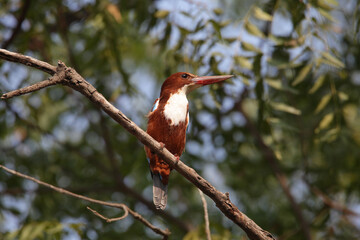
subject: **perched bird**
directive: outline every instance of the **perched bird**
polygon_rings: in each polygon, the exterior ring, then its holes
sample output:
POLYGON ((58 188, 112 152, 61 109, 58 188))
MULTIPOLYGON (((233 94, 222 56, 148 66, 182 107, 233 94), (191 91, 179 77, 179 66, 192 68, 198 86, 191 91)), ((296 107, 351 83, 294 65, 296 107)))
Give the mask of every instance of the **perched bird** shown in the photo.
MULTIPOLYGON (((190 73, 180 72, 172 75, 165 80, 161 88, 160 97, 155 100, 152 110, 148 115, 147 133, 160 143, 174 155, 179 159, 185 148, 186 136, 186 131, 189 121, 189 116, 188 111, 189 107, 186 95, 195 89, 205 85, 211 84, 222 81, 232 77, 232 75, 208 76, 199 77, 190 73)), ((170 173, 172 169, 164 160, 160 158, 149 148, 145 146, 145 150, 150 167, 151 175, 153 179, 153 200, 157 209, 165 209, 167 202, 167 187, 170 173)))

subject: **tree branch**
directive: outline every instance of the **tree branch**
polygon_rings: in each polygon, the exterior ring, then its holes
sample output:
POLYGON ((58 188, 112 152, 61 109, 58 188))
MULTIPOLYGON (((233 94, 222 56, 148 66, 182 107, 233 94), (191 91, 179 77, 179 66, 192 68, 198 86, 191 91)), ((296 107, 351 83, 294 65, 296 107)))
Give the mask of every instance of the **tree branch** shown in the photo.
MULTIPOLYGON (((154 226, 140 215, 136 212, 132 210, 124 204, 107 202, 91 198, 71 192, 62 188, 57 187, 48 183, 42 181, 27 175, 18 172, 14 170, 8 168, 0 164, 0 168, 7 172, 25 179, 38 183, 38 184, 46 187, 63 194, 67 195, 90 202, 106 206, 118 208, 123 209, 125 213, 123 217, 125 216, 125 218, 129 212, 133 217, 141 222, 146 226, 153 230, 154 232, 159 234, 165 237, 168 237, 171 233, 167 230, 163 230, 158 228, 154 226)), ((99 214, 95 214, 98 215, 99 217, 99 214)))
POLYGON ((211 234, 209 220, 208 214, 207 203, 205 198, 204 195, 200 189, 198 189, 202 202, 204 210, 205 229, 206 235, 207 240, 211 240, 211 234))
POLYGON ((64 72, 60 72, 61 76, 57 73, 52 77, 48 78, 48 79, 29 86, 6 93, 1 96, 1 99, 10 99, 10 98, 22 95, 36 91, 49 86, 59 84, 64 77, 65 77, 64 72))
POLYGON ((17 53, 5 50, 6 49, 0 49, 0 58, 1 58, 5 60, 17 63, 20 63, 29 67, 32 67, 53 75, 54 75, 56 71, 56 67, 48 63, 41 61, 29 56, 27 56, 17 53))
MULTIPOLYGON (((156 214, 162 217, 169 222, 174 224, 180 229, 185 232, 189 232, 192 228, 190 225, 182 221, 178 218, 174 216, 170 213, 165 211, 158 210, 151 201, 147 199, 141 194, 137 192, 126 184, 120 176, 117 179, 115 188, 109 188, 105 189, 104 185, 96 188, 87 189, 81 188, 74 191, 72 192, 87 192, 91 190, 97 192, 107 190, 105 191, 119 191, 126 195, 131 197, 143 204, 152 211, 156 214)), ((60 145, 64 145, 65 148, 80 156, 82 158, 86 159, 96 166, 100 170, 107 175, 111 174, 111 170, 110 170, 100 162, 95 160, 93 157, 85 156, 80 153, 77 148, 74 148, 71 144, 67 144, 63 142, 58 140, 52 133, 43 129, 35 123, 27 120, 19 115, 11 106, 9 102, 6 102, 6 108, 14 114, 16 118, 23 122, 26 125, 38 131, 42 134, 45 134, 52 137, 55 142, 60 145)), ((108 130, 105 124, 104 125, 101 120, 101 126, 106 128, 106 135, 109 135, 108 130)), ((18 190, 8 192, 12 193, 24 193, 24 191, 18 190)), ((14 146, 9 149, 0 148, 3 151, 7 151, 14 150, 14 146)), ((112 168, 120 169, 115 164, 112 168)), ((36 193, 43 192, 38 189, 36 193)), ((6 194, 8 190, 6 190, 3 194, 6 194)), ((106 140, 105 142, 106 146, 108 144, 106 140)), ((108 154, 108 158, 112 157, 108 154)), ((108 136, 103 138, 108 138, 108 136)), ((0 195, 2 193, 0 190, 0 195)))
MULTIPOLYGON (((218 208, 230 219, 244 230, 250 239, 274 239, 274 237, 268 232, 264 230, 248 217, 239 210, 230 200, 226 195, 216 189, 207 181, 199 175, 197 174, 195 170, 189 167, 182 162, 177 162, 176 157, 144 131, 111 104, 89 83, 83 78, 73 69, 68 67, 63 63, 59 61, 57 68, 48 64, 44 66, 44 62, 18 54, 12 53, 8 51, 0 49, 0 58, 6 59, 15 62, 17 62, 40 69, 54 75, 54 69, 60 75, 64 71, 65 77, 59 82, 62 84, 70 87, 84 95, 91 101, 105 112, 141 142, 150 148, 160 157, 187 179, 213 200, 218 208), (42 67, 38 67, 40 63, 42 67)), ((6 94, 1 97, 7 99, 6 94)))
POLYGON ((86 208, 89 210, 95 215, 99 217, 109 223, 116 221, 122 220, 123 219, 127 217, 128 216, 128 212, 127 208, 123 208, 124 212, 124 215, 120 217, 116 218, 108 218, 102 215, 95 210, 94 210, 89 207, 86 208))
POLYGON ((311 185, 311 184, 308 180, 304 178, 305 183, 306 183, 312 192, 322 200, 325 205, 326 205, 330 208, 338 211, 344 214, 345 215, 355 216, 359 217, 360 215, 360 214, 346 207, 346 206, 339 203, 333 200, 319 189, 315 186, 311 185))
POLYGON ((105 123, 105 119, 102 114, 101 117, 100 124, 103 140, 104 138, 106 154, 110 164, 112 171, 107 171, 110 173, 112 172, 113 177, 119 191, 123 193, 131 196, 135 199, 142 203, 155 213, 161 216, 168 221, 177 225, 181 229, 186 232, 191 230, 190 224, 188 224, 175 217, 168 212, 159 210, 155 207, 153 203, 145 198, 139 193, 133 189, 127 186, 121 173, 117 170, 121 168, 119 167, 115 158, 115 153, 110 138, 110 131, 105 123))

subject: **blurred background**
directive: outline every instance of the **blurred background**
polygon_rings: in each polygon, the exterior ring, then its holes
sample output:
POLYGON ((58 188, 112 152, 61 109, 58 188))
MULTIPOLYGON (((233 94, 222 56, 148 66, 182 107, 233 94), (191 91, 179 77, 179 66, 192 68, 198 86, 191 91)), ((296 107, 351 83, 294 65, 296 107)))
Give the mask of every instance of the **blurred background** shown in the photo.
MULTIPOLYGON (((234 78, 222 84, 199 89, 190 95, 190 125, 185 152, 181 160, 196 170, 220 191, 230 193, 230 198, 239 208, 259 225, 281 239, 360 239, 360 34, 360 4, 355 0, 260 0, 256 1, 216 0, 156 0, 60 0, 3 0, 0 4, 0 47, 34 57, 54 65, 60 60, 74 68, 113 104, 142 128, 146 128, 146 115, 159 94, 162 82, 172 73, 185 71, 200 75, 234 74, 234 78)), ((29 94, 0 102, 0 163, 6 166, 49 183, 92 198, 126 204, 158 227, 170 229, 172 239, 205 239, 203 210, 198 190, 174 170, 170 178, 168 205, 165 212, 155 211, 152 202, 152 182, 142 144, 79 93, 62 86, 54 86, 29 94)), ((157 235, 130 216, 118 222, 106 223, 87 210, 87 205, 109 217, 117 217, 123 213, 119 210, 92 204, 61 194, 0 170, 0 239, 159 239, 157 235)), ((0 94, 47 79, 49 75, 25 66, 0 60, 0 94)), ((244 232, 220 212, 208 197, 210 229, 213 239, 246 239, 244 232)))

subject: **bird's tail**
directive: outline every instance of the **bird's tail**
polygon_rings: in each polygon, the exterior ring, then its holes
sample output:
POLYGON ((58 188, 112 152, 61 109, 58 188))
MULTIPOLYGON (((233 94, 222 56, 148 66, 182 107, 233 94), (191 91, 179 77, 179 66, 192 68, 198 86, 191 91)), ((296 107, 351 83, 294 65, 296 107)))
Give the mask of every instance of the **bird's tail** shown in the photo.
POLYGON ((159 209, 164 210, 166 206, 167 202, 167 185, 163 184, 161 180, 161 178, 159 174, 154 174, 153 177, 153 201, 156 208, 159 209))

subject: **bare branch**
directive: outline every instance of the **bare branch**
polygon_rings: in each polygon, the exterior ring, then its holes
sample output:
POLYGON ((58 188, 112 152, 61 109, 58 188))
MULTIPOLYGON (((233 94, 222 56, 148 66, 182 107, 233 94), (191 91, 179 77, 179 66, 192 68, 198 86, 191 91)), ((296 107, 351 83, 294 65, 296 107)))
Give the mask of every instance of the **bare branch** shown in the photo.
MULTIPOLYGON (((106 188, 105 186, 91 187, 92 190, 97 192, 102 191, 118 190, 124 194, 133 198, 143 204, 156 214, 164 218, 168 222, 175 224, 178 228, 185 232, 189 232, 193 227, 189 224, 182 221, 178 218, 172 215, 170 212, 158 210, 151 201, 147 199, 141 194, 137 192, 126 184, 123 179, 119 179, 116 183, 116 188, 106 188)), ((5 102, 6 106, 9 111, 10 111, 15 115, 17 119, 21 120, 25 125, 37 130, 42 134, 45 134, 52 137, 57 144, 62 145, 66 145, 65 147, 74 153, 82 158, 85 158, 97 167, 101 171, 106 174, 111 174, 111 170, 110 170, 100 162, 91 157, 82 155, 79 151, 70 144, 66 144, 55 137, 52 133, 45 130, 40 127, 36 122, 32 122, 20 116, 11 106, 9 102, 5 102)), ((25 191, 18 190, 14 190, 10 191, 7 189, 3 194, 9 192, 13 194, 18 193, 22 193, 25 191)), ((90 191, 89 187, 88 189, 81 188, 74 191, 77 192, 86 192, 90 191)), ((9 151, 15 149, 12 146, 11 149, 0 148, 3 151, 9 151)), ((43 192, 40 188, 35 193, 43 192)), ((116 166, 111 168, 117 168, 116 166)), ((2 193, 0 190, 0 195, 2 193)))
POLYGON ((315 186, 311 185, 311 183, 306 179, 304 179, 306 184, 307 184, 311 191, 322 200, 324 204, 333 209, 343 213, 343 214, 353 216, 360 216, 360 214, 335 201, 333 200, 319 189, 315 186))
POLYGON ((29 67, 32 67, 43 71, 52 75, 54 75, 56 71, 56 67, 50 64, 36 59, 31 57, 5 50, 6 49, 0 49, 0 58, 13 62, 20 63, 29 67))
POLYGON ((10 98, 22 95, 36 91, 49 86, 58 84, 63 80, 65 76, 65 72, 63 71, 57 71, 54 76, 49 78, 48 79, 29 86, 25 87, 6 93, 1 96, 1 99, 10 99, 10 98))
MULTIPOLYGON (((57 71, 61 71, 64 69, 66 75, 61 84, 66 85, 86 96, 91 101, 105 112, 141 142, 150 148, 160 157, 174 169, 182 175, 189 181, 199 188, 215 202, 217 207, 230 219, 244 230, 250 239, 274 239, 274 237, 268 232, 264 230, 248 217, 239 210, 230 200, 226 195, 216 189, 207 181, 199 175, 197 174, 195 170, 189 167, 182 162, 178 162, 175 156, 160 144, 117 109, 110 103, 88 82, 83 78, 72 68, 65 66, 65 64, 59 61, 58 64, 57 71)), ((12 61, 23 63, 27 57, 20 54, 16 54, 12 53, 12 61)), ((9 52, 8 51, 0 49, 0 58, 9 59, 3 57, 3 51, 9 52)), ((31 59, 32 63, 35 59, 31 59)))
POLYGON ((115 154, 110 138, 110 133, 105 121, 104 117, 101 115, 102 120, 100 121, 100 125, 102 132, 102 136, 105 143, 105 147, 107 158, 109 161, 112 171, 109 171, 109 173, 112 172, 113 177, 120 191, 126 194, 131 196, 137 200, 142 203, 157 214, 161 216, 166 219, 166 220, 175 224, 181 229, 186 232, 190 231, 191 229, 190 225, 173 216, 169 212, 163 211, 157 209, 152 202, 146 199, 140 194, 125 184, 122 174, 118 171, 119 167, 115 158, 115 154))
POLYGON ((204 210, 205 227, 205 229, 207 240, 211 240, 211 234, 209 220, 208 214, 207 203, 205 198, 204 195, 200 189, 198 189, 202 202, 204 210))
POLYGON ((86 208, 92 212, 92 213, 101 218, 107 222, 110 223, 112 222, 121 220, 127 217, 128 215, 127 207, 124 206, 123 208, 124 212, 124 215, 120 217, 116 218, 108 218, 102 215, 95 210, 94 210, 89 207, 86 208))
POLYGON ((7 172, 22 178, 38 183, 38 184, 46 187, 63 194, 67 195, 90 202, 106 206, 124 209, 125 213, 124 216, 126 217, 127 213, 130 213, 133 217, 141 222, 146 226, 153 230, 155 232, 166 237, 170 236, 170 232, 167 230, 162 230, 154 226, 139 214, 123 204, 107 202, 91 198, 71 192, 62 188, 57 187, 48 183, 42 181, 27 175, 18 172, 14 170, 8 168, 0 164, 0 168, 1 168, 7 172))

